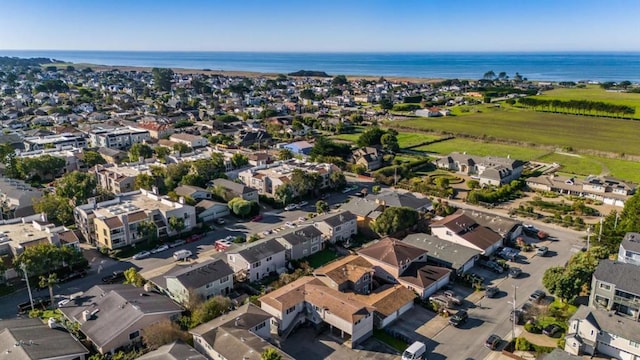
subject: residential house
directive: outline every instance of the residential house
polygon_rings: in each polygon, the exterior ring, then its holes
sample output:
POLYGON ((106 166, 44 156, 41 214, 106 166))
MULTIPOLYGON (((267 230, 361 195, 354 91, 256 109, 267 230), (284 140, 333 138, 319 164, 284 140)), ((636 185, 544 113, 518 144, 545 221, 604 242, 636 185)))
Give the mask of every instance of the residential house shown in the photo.
POLYGON ((85 360, 89 353, 86 347, 76 338, 65 330, 57 328, 58 324, 50 321, 49 326, 43 323, 40 319, 22 318, 14 319, 0 320, 0 344, 2 344, 2 352, 0 355, 0 359, 7 360, 85 360))
POLYGON ((542 360, 584 360, 584 358, 579 356, 570 354, 564 351, 563 349, 555 348, 552 352, 547 354, 540 358, 542 360))
POLYGON ((98 164, 93 169, 98 185, 103 189, 111 193, 116 194, 128 193, 135 190, 135 181, 138 175, 143 174, 150 174, 149 166, 145 164, 123 166, 119 166, 116 164, 98 164))
POLYGON ((246 134, 238 136, 238 145, 242 147, 248 147, 257 143, 258 144, 263 146, 267 146, 271 140, 271 136, 268 132, 261 130, 253 131, 244 133, 246 134))
POLYGON ((137 232, 137 226, 142 222, 151 221, 156 225, 159 238, 179 233, 177 229, 170 227, 170 221, 172 217, 183 219, 184 228, 180 231, 190 231, 196 224, 195 207, 178 202, 172 201, 165 196, 160 196, 146 190, 141 189, 131 192, 118 194, 115 199, 97 203, 91 198, 88 204, 77 206, 74 210, 74 218, 77 226, 87 241, 98 246, 113 249, 121 247, 145 240, 145 237, 137 232))
POLYGON ((36 137, 24 137, 24 147, 26 151, 42 150, 49 148, 54 148, 59 150, 65 148, 81 148, 83 149, 87 147, 87 142, 85 138, 80 135, 67 134, 51 135, 36 137))
POLYGON ((447 109, 443 109, 436 107, 430 107, 432 108, 424 109, 420 109, 415 111, 416 116, 427 117, 437 117, 446 116, 450 115, 450 111, 447 109))
POLYGON ((625 235, 619 247, 618 257, 618 261, 624 263, 632 264, 640 267, 640 233, 630 232, 625 234, 625 235))
POLYGON ((146 142, 152 140, 148 130, 142 130, 129 127, 105 128, 99 127, 90 131, 89 136, 92 147, 104 147, 114 149, 125 150, 131 147, 133 144, 146 142))
POLYGON ((227 204, 215 201, 209 200, 200 200, 195 206, 197 217, 198 220, 202 222, 209 222, 221 218, 230 214, 230 210, 227 204))
POLYGON ((131 127, 137 130, 145 130, 149 132, 151 138, 156 139, 160 139, 165 138, 173 133, 174 129, 170 124, 158 122, 152 119, 151 120, 147 119, 147 120, 143 119, 143 121, 131 125, 131 127))
POLYGON ((213 180, 213 187, 219 187, 223 190, 224 194, 224 199, 228 201, 235 197, 239 197, 245 200, 259 202, 259 197, 258 190, 255 189, 240 183, 238 183, 225 179, 219 178, 213 180))
POLYGON ((201 354, 195 349, 189 345, 179 340, 178 340, 168 344, 164 345, 137 358, 137 360, 207 360, 207 357, 201 354))
POLYGON ((275 162, 273 166, 267 165, 267 167, 256 167, 242 171, 238 173, 238 178, 247 186, 258 190, 258 193, 270 196, 275 196, 279 187, 290 182, 291 176, 294 170, 297 169, 307 173, 316 173, 320 175, 320 184, 318 190, 327 189, 330 185, 330 177, 332 173, 341 171, 338 167, 332 164, 324 163, 313 163, 291 158, 290 160, 275 162))
POLYGON ((201 136, 184 133, 178 133, 170 136, 169 140, 177 143, 181 143, 193 148, 205 147, 208 146, 209 142, 207 139, 201 136))
POLYGON ((383 152, 379 149, 375 147, 365 147, 354 150, 351 157, 352 162, 356 164, 364 166, 367 171, 371 171, 376 170, 382 167, 384 162, 383 157, 383 152))
POLYGON ((463 153, 454 152, 446 156, 441 158, 436 161, 436 165, 440 168, 456 171, 458 173, 468 176, 477 177, 481 185, 490 185, 501 186, 519 178, 523 170, 524 162, 520 160, 514 160, 509 157, 505 158, 487 156, 483 157, 476 156, 463 153))
POLYGON ((278 233, 275 239, 285 247, 286 251, 286 261, 298 260, 309 256, 318 252, 323 249, 323 241, 322 237, 323 233, 317 228, 311 225, 301 226, 282 233, 278 233))
POLYGON ((461 213, 455 213, 435 222, 431 223, 431 230, 432 234, 442 239, 479 250, 484 255, 490 255, 503 245, 503 237, 499 234, 487 227, 482 226, 469 216, 461 213))
POLYGON ((324 323, 328 324, 331 334, 336 329, 341 337, 349 340, 344 344, 354 348, 373 334, 373 308, 349 295, 325 286, 320 280, 310 276, 305 276, 276 290, 269 293, 260 298, 261 308, 277 319, 278 332, 281 338, 286 338, 290 332, 302 323, 307 322, 317 327, 324 323))
POLYGON ((128 159, 128 153, 121 150, 108 148, 104 147, 100 147, 97 152, 105 159, 107 163, 113 164, 117 164, 124 160, 124 159, 128 159))
POLYGON ((568 330, 565 336, 565 342, 564 351, 574 355, 602 355, 621 360, 631 360, 640 358, 640 322, 615 315, 608 311, 584 306, 580 306, 569 320, 568 330))
POLYGON ((267 348, 274 348, 283 360, 294 360, 292 357, 267 341, 272 339, 271 330, 271 323, 276 320, 272 315, 256 306, 250 303, 188 331, 193 335, 194 347, 209 359, 232 360, 262 360, 261 355, 267 348))
POLYGON ((199 200, 210 199, 212 198, 212 193, 206 189, 197 186, 187 185, 180 185, 173 190, 178 196, 195 200, 199 200))
POLYGON ((162 320, 177 319, 183 311, 181 307, 167 297, 160 294, 130 285, 116 284, 118 285, 96 285, 82 295, 59 309, 67 319, 79 325, 79 329, 96 348, 101 354, 112 353, 121 348, 141 342, 142 330, 149 326, 162 320))
POLYGON ((318 216, 313 219, 313 225, 321 231, 326 240, 333 244, 337 242, 348 241, 357 233, 357 227, 356 216, 352 213, 348 211, 341 211, 337 213, 330 213, 318 216))
POLYGON ((428 198, 421 195, 422 194, 416 195, 416 193, 396 189, 392 190, 386 189, 376 194, 370 194, 366 196, 367 200, 376 202, 382 206, 382 210, 391 207, 407 207, 415 210, 421 213, 424 213, 433 210, 432 202, 428 198))
POLYGON ((574 196, 587 198, 602 202, 609 205, 623 207, 626 200, 635 193, 637 186, 620 180, 608 177, 590 176, 583 180, 573 177, 567 177, 555 175, 543 175, 543 176, 527 178, 527 185, 531 188, 537 190, 553 192, 574 196))
POLYGON ((43 192, 40 190, 35 188, 21 180, 0 177, 0 219, 8 219, 19 218, 35 214, 33 207, 34 202, 38 201, 43 196, 43 192))
POLYGON ((358 254, 363 257, 373 265, 376 277, 390 283, 397 283, 404 286, 410 290, 415 291, 423 299, 427 298, 441 288, 449 283, 451 270, 427 264, 427 251, 393 238, 387 237, 376 242, 358 251, 358 254))
POLYGON ((481 252, 480 250, 438 238, 439 237, 421 233, 407 235, 402 241, 426 251, 428 263, 453 270, 457 274, 461 274, 467 272, 473 267, 481 252))
POLYGON ((245 278, 251 281, 259 280, 267 276, 272 273, 281 273, 286 271, 286 249, 276 239, 271 239, 264 241, 255 243, 244 247, 237 251, 227 252, 227 261, 238 278, 245 278))
POLYGON ((615 311, 617 315, 636 321, 640 321, 640 267, 634 264, 619 262, 605 259, 600 261, 592 277, 591 290, 589 300, 589 306, 596 309, 603 309, 609 311, 615 311))
POLYGON ((195 294, 201 297, 205 300, 217 295, 227 296, 233 290, 233 271, 229 265, 221 259, 213 259, 198 263, 192 263, 188 265, 176 265, 165 273, 150 280, 162 291, 178 303, 187 304, 192 300, 190 297, 195 294))
POLYGON ((306 141, 297 141, 283 146, 281 147, 290 150, 293 154, 304 155, 308 155, 313 147, 313 145, 306 141))
POLYGON ((372 282, 375 271, 373 265, 364 258, 357 255, 348 255, 319 268, 314 271, 313 275, 327 286, 335 290, 342 292, 351 292, 359 294, 368 294, 373 290, 373 286, 372 282))
POLYGON ((517 238, 522 236, 523 230, 522 222, 514 219, 490 213, 466 209, 457 209, 456 214, 467 215, 481 226, 487 227, 502 236, 505 241, 516 243, 517 238))

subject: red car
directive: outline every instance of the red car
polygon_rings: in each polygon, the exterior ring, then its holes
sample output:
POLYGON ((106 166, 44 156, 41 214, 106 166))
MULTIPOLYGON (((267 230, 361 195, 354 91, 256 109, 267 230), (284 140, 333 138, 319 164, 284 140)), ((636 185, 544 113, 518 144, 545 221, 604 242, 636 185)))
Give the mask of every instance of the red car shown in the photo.
POLYGON ((251 221, 256 222, 260 221, 264 218, 263 217, 262 215, 258 215, 254 217, 251 220, 251 221))
POLYGON ((186 239, 187 244, 188 243, 189 243, 199 240, 205 236, 201 234, 195 234, 190 236, 186 239))

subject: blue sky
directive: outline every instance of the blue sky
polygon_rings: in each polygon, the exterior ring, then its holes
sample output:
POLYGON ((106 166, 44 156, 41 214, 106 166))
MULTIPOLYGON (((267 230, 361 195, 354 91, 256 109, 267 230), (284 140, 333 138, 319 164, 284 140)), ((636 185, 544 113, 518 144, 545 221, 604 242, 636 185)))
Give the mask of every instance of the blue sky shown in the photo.
POLYGON ((331 0, 311 1, 271 0, 173 0, 0 0, 0 49, 112 50, 259 51, 325 51, 348 52, 371 51, 412 52, 447 51, 640 51, 640 39, 637 28, 640 1, 634 0, 397 0, 331 0))

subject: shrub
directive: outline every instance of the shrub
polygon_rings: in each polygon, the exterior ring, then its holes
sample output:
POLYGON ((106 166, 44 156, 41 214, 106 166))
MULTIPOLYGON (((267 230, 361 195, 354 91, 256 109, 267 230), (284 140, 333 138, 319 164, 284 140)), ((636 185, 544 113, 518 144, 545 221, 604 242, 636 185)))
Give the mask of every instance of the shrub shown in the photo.
POLYGON ((537 324, 533 323, 526 323, 524 327, 524 329, 528 332, 536 334, 540 334, 542 331, 542 330, 537 324))
POLYGON ((523 337, 517 337, 515 343, 515 349, 519 351, 529 351, 531 347, 531 345, 527 339, 523 337))

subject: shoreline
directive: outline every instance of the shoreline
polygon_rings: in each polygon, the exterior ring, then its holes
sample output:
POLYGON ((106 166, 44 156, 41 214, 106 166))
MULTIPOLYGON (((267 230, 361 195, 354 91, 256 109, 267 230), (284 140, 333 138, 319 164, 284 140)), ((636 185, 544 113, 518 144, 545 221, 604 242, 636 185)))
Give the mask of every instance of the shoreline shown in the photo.
MULTIPOLYGON (((233 70, 195 69, 170 67, 175 73, 182 74, 191 74, 220 75, 229 77, 266 78, 275 78, 283 73, 272 73, 255 71, 241 70, 233 70)), ((59 68, 63 68, 67 66, 72 66, 77 69, 90 68, 95 71, 109 71, 113 70, 128 71, 141 71, 150 72, 155 67, 122 65, 123 66, 113 65, 105 65, 85 63, 64 62, 60 63, 42 64, 43 67, 50 66, 55 66, 59 68)), ((353 74, 345 75, 350 81, 363 80, 375 81, 382 77, 387 80, 398 82, 429 83, 436 83, 445 80, 445 78, 427 78, 400 76, 383 76, 361 75, 353 74)), ((338 75, 344 75, 342 74, 328 74, 329 78, 317 77, 319 79, 330 79, 338 75)), ((284 73, 288 77, 296 78, 299 76, 291 76, 284 73)))

